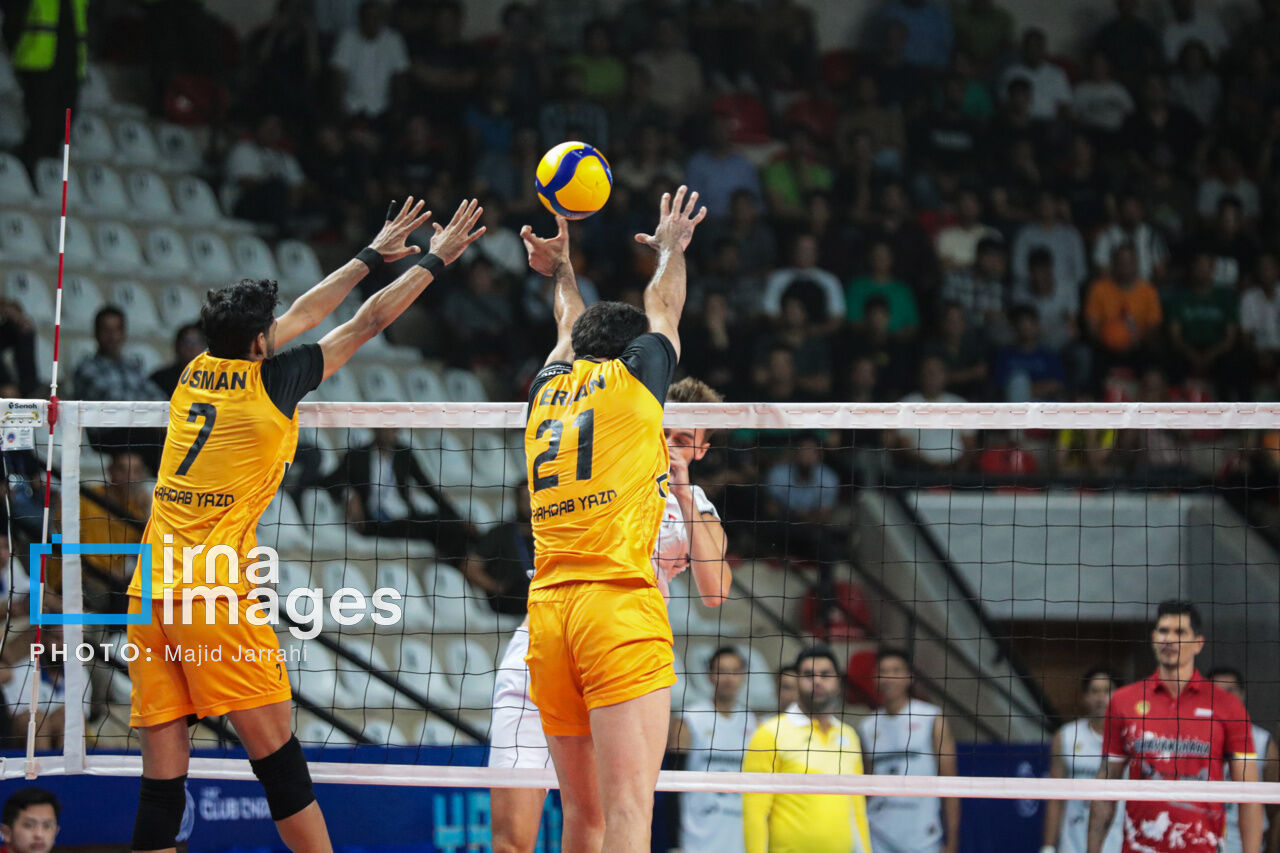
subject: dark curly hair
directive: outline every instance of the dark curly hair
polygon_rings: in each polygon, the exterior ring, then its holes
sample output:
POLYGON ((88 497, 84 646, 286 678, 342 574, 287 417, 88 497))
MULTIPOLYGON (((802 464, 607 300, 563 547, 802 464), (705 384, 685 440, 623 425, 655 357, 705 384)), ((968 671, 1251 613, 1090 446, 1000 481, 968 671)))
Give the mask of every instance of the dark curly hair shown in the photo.
POLYGON ((244 279, 223 289, 209 291, 201 311, 200 325, 206 338, 209 354, 217 358, 240 359, 245 358, 258 334, 267 334, 274 320, 274 313, 278 300, 278 285, 276 281, 263 279, 244 279))
POLYGON ((600 301, 591 305, 578 317, 573 326, 571 340, 576 358, 594 357, 608 359, 617 358, 634 339, 650 330, 648 319, 643 311, 629 304, 610 301, 600 301))

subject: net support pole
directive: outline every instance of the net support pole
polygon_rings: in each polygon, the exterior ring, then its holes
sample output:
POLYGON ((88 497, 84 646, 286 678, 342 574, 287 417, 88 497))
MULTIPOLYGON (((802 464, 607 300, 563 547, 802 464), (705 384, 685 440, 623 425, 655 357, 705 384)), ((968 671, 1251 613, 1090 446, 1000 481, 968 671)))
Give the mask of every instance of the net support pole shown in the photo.
MULTIPOLYGON (((81 660, 74 650, 81 648, 85 631, 81 624, 68 623, 63 628, 63 637, 68 653, 64 662, 64 759, 67 772, 77 772, 84 767, 85 751, 85 724, 83 698, 86 694, 87 673, 81 660)), ((81 425, 79 404, 72 402, 63 405, 61 436, 61 473, 62 533, 64 542, 80 542, 80 469, 81 425)), ((62 558, 62 595, 65 614, 84 614, 81 558, 80 554, 64 552, 62 558)))

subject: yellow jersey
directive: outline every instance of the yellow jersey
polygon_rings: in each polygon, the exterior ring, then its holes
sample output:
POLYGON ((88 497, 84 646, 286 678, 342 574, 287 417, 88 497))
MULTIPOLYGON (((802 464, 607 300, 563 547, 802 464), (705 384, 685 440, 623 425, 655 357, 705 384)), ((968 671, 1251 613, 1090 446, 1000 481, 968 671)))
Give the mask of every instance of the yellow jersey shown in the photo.
MULTIPOLYGON (((242 597, 253 588, 244 571, 253 560, 248 552, 257 546, 256 529, 262 514, 273 499, 296 450, 298 427, 296 405, 304 395, 318 386, 323 376, 323 353, 316 344, 297 347, 264 361, 217 358, 206 352, 193 359, 182 374, 170 402, 169 421, 149 520, 141 541, 152 546, 152 595, 187 586, 228 586, 242 597), (228 545, 239 557, 239 576, 233 581, 229 576, 229 560, 216 557, 206 566, 202 553, 192 555, 190 583, 184 583, 184 548, 210 547, 228 545), (172 556, 170 577, 166 579, 165 548, 172 556)), ((135 570, 128 594, 141 597, 141 577, 135 570)))
POLYGON ((668 449, 662 425, 664 399, 678 359, 667 337, 650 332, 635 339, 619 358, 603 361, 553 362, 542 369, 531 386, 525 444, 535 546, 535 573, 530 590, 572 581, 637 580, 654 587, 657 582, 651 561, 666 500, 669 471, 668 449))
MULTIPOLYGON (((745 793, 743 797, 743 818, 746 853, 872 853, 867 817, 865 797, 849 795, 745 793)), ((743 760, 743 772, 847 774, 861 775, 864 771, 860 740, 852 726, 836 721, 826 732, 815 722, 794 706, 786 712, 763 724, 752 737, 743 760)))

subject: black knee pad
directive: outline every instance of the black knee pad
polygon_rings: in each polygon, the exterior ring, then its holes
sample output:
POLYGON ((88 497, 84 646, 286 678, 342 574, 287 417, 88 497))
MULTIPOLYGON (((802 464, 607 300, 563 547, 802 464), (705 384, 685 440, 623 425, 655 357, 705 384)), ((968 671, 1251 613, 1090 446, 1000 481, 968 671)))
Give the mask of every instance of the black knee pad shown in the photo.
POLYGON ((179 833, 186 803, 185 783, 187 775, 170 779, 160 780, 143 777, 141 782, 139 802, 132 839, 132 851, 164 850, 174 847, 179 833))
POLYGON ((299 742, 294 736, 287 743, 274 753, 261 759, 251 761, 252 770, 264 789, 272 819, 278 821, 291 817, 315 801, 310 774, 299 742))

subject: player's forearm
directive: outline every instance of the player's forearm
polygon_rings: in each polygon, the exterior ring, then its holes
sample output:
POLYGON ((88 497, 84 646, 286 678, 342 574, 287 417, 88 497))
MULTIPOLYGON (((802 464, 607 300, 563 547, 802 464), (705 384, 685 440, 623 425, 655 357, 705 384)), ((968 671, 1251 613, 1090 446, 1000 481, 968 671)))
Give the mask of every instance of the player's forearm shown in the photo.
POLYGON ((292 308, 299 312, 307 331, 319 324, 341 304, 354 288, 370 271, 368 266, 360 260, 353 258, 312 287, 294 302, 292 308))
POLYGON ((954 850, 958 842, 960 830, 961 804, 959 798, 945 798, 942 800, 947 847, 954 850))
POLYGON ((1042 846, 1056 846, 1060 831, 1064 807, 1062 800, 1047 800, 1046 805, 1046 814, 1042 839, 1042 846))
POLYGON ((646 312, 650 317, 659 316, 669 319, 673 325, 677 324, 685 303, 687 272, 684 251, 677 245, 662 247, 659 252, 658 266, 644 294, 644 303, 646 312))
POLYGON ((1263 806, 1258 803, 1240 803, 1239 808, 1239 825, 1243 850, 1260 850, 1262 843, 1262 830, 1263 806))
POLYGON ((721 524, 713 518, 699 519, 688 521, 691 570, 703 604, 709 607, 717 607, 727 599, 731 590, 732 572, 725 558, 726 548, 726 538, 721 524))
POLYGON ((1101 853, 1103 844, 1115 815, 1116 802, 1108 800, 1101 800, 1090 803, 1087 842, 1087 853, 1101 853))
POLYGON ((555 284, 553 311, 558 330, 566 332, 570 331, 574 323, 586 308, 580 293, 572 265, 567 259, 557 265, 553 272, 553 277, 555 284))

